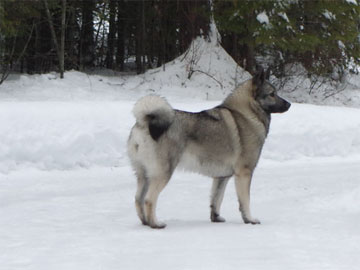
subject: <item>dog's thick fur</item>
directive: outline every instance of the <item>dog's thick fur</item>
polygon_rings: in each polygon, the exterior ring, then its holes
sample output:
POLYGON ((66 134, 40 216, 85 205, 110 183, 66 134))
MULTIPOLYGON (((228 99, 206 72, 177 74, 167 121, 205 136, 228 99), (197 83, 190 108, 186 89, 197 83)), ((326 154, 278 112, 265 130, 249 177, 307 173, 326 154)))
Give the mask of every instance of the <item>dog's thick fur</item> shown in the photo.
POLYGON ((252 217, 249 206, 250 200, 250 186, 253 173, 258 161, 266 137, 269 129, 271 113, 284 112, 289 109, 290 104, 276 94, 276 90, 268 81, 269 74, 261 70, 251 79, 243 83, 226 98, 222 104, 212 109, 196 113, 174 110, 165 99, 154 95, 141 98, 135 105, 133 111, 137 122, 132 129, 128 142, 128 153, 137 178, 137 190, 135 198, 137 213, 143 224, 155 228, 164 228, 165 224, 157 222, 155 213, 158 196, 170 179, 174 170, 178 166, 214 178, 211 193, 211 222, 221 222, 225 221, 219 214, 220 208, 227 183, 231 176, 235 176, 235 183, 241 214, 245 223, 260 224, 258 220, 252 217))

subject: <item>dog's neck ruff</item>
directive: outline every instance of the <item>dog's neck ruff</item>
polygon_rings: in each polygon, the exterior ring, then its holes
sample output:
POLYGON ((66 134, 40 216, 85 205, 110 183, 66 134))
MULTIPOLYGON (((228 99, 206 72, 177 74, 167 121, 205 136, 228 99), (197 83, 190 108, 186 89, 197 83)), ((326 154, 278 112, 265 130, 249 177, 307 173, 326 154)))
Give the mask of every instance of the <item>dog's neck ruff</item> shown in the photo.
MULTIPOLYGON (((262 128, 266 129, 265 130, 265 135, 263 139, 264 141, 269 131, 270 121, 271 120, 270 115, 265 112, 264 111, 261 117, 256 117, 256 114, 254 114, 254 117, 245 117, 242 111, 236 110, 230 108, 225 105, 221 105, 216 108, 223 109, 225 109, 229 111, 234 119, 238 130, 241 129, 240 123, 237 121, 235 115, 240 115, 242 119, 243 119, 251 123, 254 121, 251 120, 256 119, 258 120, 254 122, 261 123, 262 128)), ((255 125, 257 124, 252 124, 255 125)))
POLYGON ((266 131, 266 135, 268 134, 271 120, 271 115, 270 113, 265 111, 258 103, 252 103, 251 105, 250 103, 250 108, 252 111, 255 116, 256 114, 257 119, 264 125, 266 131))
POLYGON ((263 125, 266 131, 266 135, 268 132, 271 118, 270 113, 266 112, 254 98, 254 90, 253 81, 250 79, 242 84, 236 89, 226 98, 221 106, 231 111, 237 112, 244 116, 248 120, 251 122, 252 119, 257 119, 253 122, 257 122, 260 121, 263 125))

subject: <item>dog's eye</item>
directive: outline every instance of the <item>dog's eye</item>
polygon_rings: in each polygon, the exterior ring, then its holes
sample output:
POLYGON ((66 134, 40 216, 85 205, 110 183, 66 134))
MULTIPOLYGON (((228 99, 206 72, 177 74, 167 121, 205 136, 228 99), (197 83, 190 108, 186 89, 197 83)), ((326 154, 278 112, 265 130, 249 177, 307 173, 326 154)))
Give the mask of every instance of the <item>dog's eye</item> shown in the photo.
POLYGON ((275 97, 275 93, 273 92, 274 93, 270 93, 270 97, 275 97))

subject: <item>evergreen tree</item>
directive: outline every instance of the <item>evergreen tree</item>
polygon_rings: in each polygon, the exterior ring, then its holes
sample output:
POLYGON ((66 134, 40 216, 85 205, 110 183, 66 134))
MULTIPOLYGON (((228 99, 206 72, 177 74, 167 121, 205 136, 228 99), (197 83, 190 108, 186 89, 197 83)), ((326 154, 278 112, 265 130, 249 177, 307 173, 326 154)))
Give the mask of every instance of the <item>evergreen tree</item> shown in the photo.
MULTIPOLYGON (((53 27, 49 22, 49 17, 44 6, 44 1, 22 1, 20 6, 16 0, 9 0, 0 2, 0 58, 1 74, 7 74, 11 70, 32 73, 38 73, 59 70, 59 54, 54 42, 64 36, 64 69, 73 69, 106 68, 143 72, 147 69, 165 64, 185 52, 193 39, 200 35, 206 36, 209 30, 210 4, 208 0, 185 1, 181 0, 141 0, 137 1, 119 0, 67 0, 66 14, 61 6, 66 0, 48 0, 50 17, 53 21, 53 27), (67 21, 61 21, 65 16, 67 21)), ((274 1, 264 0, 253 1, 247 0, 235 0, 229 1, 213 0, 214 17, 221 34, 223 46, 241 66, 253 74, 257 64, 265 63, 272 66, 278 76, 283 76, 286 64, 301 63, 310 74, 330 75, 336 72, 340 72, 360 62, 359 27, 360 6, 357 2, 342 0, 335 1, 319 0, 315 1, 293 0, 274 1)))
POLYGON ((309 73, 326 75, 347 68, 351 62, 359 62, 359 49, 358 30, 360 10, 358 5, 344 0, 334 1, 319 0, 315 1, 306 1, 302 0, 294 1, 289 0, 281 1, 268 1, 264 0, 254 1, 243 0, 231 1, 215 0, 214 5, 216 22, 223 38, 224 46, 245 69, 253 73, 256 63, 263 59, 272 60, 272 64, 278 68, 278 74, 283 75, 284 64, 297 62, 303 64, 309 73))

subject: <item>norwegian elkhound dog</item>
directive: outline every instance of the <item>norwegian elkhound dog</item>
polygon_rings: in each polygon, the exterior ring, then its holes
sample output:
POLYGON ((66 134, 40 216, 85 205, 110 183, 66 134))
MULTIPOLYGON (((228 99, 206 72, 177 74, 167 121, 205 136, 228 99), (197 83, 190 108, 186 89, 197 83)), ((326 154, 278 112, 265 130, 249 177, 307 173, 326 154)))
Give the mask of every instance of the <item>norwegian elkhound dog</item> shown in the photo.
POLYGON ((271 113, 282 113, 289 109, 290 103, 278 96, 275 88, 269 81, 269 69, 266 73, 262 68, 253 78, 243 83, 226 98, 221 105, 211 109, 195 113, 187 112, 173 109, 166 100, 158 96, 152 95, 141 98, 134 106, 133 112, 137 123, 133 126, 128 142, 128 154, 137 178, 137 189, 135 199, 137 213, 142 223, 153 228, 164 228, 166 225, 157 221, 155 210, 159 194, 167 184, 174 170, 178 166, 213 178, 210 207, 211 211, 210 218, 212 222, 222 222, 226 220, 220 216, 220 207, 223 199, 225 188, 231 175, 235 177, 235 185, 241 213, 244 223, 259 224, 259 220, 253 218, 250 212, 250 186, 253 173, 258 161, 264 142, 269 130, 271 113))

